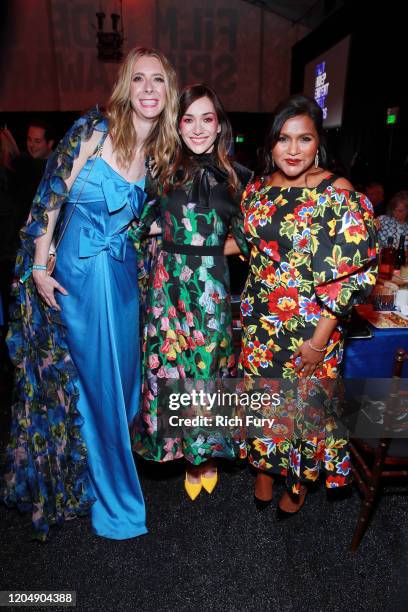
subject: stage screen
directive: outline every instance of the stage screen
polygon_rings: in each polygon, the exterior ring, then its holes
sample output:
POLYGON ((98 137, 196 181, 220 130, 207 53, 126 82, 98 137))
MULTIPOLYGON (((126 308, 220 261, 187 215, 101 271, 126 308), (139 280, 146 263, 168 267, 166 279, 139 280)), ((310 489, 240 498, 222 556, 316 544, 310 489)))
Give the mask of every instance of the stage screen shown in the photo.
POLYGON ((341 127, 342 121, 344 97, 347 70, 350 38, 349 36, 316 58, 305 66, 304 79, 304 93, 316 100, 323 111, 325 128, 341 127))

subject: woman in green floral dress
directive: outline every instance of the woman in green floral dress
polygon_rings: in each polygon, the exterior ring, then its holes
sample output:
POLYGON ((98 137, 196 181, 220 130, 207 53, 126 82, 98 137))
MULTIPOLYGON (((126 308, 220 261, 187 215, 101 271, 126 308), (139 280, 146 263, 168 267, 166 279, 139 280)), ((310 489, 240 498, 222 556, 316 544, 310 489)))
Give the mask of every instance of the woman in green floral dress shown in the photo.
MULTIPOLYGON (((322 146, 322 111, 314 101, 302 96, 294 96, 277 109, 265 149, 265 176, 247 187, 242 203, 246 234, 251 245, 250 271, 243 294, 241 307, 243 335, 240 365, 246 378, 283 379, 294 382, 291 391, 300 399, 299 389, 305 388, 307 402, 318 386, 321 390, 327 382, 336 378, 342 358, 343 330, 341 321, 354 304, 364 300, 376 281, 376 243, 372 205, 364 195, 357 193, 346 179, 335 177, 324 169, 324 150, 322 146), (299 378, 311 378, 312 382, 303 381, 299 385, 299 378)), ((307 436, 285 435, 285 427, 290 431, 291 414, 286 410, 287 400, 279 410, 277 427, 261 433, 250 441, 249 461, 258 471, 254 497, 261 508, 272 499, 272 475, 286 475, 288 490, 278 505, 286 513, 294 513, 301 507, 307 490, 306 485, 318 479, 320 466, 325 469, 327 487, 337 487, 348 483, 350 475, 350 460, 347 441, 333 430, 322 436, 307 436)))
POLYGON ((213 460, 219 457, 233 459, 238 451, 233 436, 224 436, 219 432, 192 431, 183 437, 168 436, 162 425, 167 406, 167 401, 159 401, 160 387, 165 380, 191 379, 194 388, 197 381, 228 377, 235 365, 233 351, 228 268, 225 255, 233 242, 227 238, 230 231, 243 251, 246 247, 239 204, 241 193, 252 175, 247 169, 229 161, 227 155, 231 137, 231 128, 217 95, 206 85, 194 85, 185 89, 181 95, 178 125, 182 144, 159 199, 163 246, 153 274, 148 299, 143 349, 144 359, 144 375, 142 409, 134 428, 134 449, 146 459, 162 462, 185 457, 188 463, 185 487, 193 500, 204 486, 210 493, 217 479, 213 460))

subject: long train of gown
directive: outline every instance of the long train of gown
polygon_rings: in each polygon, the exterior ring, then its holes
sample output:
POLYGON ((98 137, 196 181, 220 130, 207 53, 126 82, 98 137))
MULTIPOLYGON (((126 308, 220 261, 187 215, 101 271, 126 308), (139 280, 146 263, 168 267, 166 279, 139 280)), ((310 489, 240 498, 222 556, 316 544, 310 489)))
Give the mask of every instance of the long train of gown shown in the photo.
POLYGON ((140 396, 139 308, 136 253, 125 230, 132 219, 138 216, 144 201, 143 182, 129 183, 99 156, 87 177, 93 160, 88 160, 71 189, 65 218, 69 218, 70 210, 80 195, 59 248, 55 277, 68 292, 68 296, 57 294, 66 326, 69 350, 78 372, 80 397, 77 407, 84 418, 82 432, 87 446, 90 477, 96 500, 92 507, 92 527, 95 534, 114 539, 126 539, 146 533, 144 502, 132 453, 128 427, 138 411, 140 396))

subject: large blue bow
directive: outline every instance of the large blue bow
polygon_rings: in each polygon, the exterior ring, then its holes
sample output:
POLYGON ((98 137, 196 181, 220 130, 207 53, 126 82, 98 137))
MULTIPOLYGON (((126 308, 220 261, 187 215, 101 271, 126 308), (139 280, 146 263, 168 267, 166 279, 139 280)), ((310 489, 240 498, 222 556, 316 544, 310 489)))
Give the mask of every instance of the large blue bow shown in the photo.
POLYGON ((134 216, 138 218, 142 206, 146 196, 145 192, 136 184, 127 183, 125 180, 121 181, 104 180, 102 183, 102 188, 109 213, 113 213, 123 208, 128 202, 130 205, 134 216))
POLYGON ((123 262, 126 252, 127 236, 127 232, 124 232, 110 236, 105 236, 95 229, 82 227, 80 231, 79 242, 79 258, 85 258, 95 256, 104 251, 108 251, 113 258, 123 262))

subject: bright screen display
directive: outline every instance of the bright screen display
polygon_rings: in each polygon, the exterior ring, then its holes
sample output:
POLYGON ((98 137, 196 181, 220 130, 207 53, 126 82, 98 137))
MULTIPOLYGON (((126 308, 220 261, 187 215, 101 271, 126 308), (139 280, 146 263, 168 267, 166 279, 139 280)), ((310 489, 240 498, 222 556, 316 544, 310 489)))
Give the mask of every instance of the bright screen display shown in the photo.
POLYGON ((306 65, 304 75, 304 93, 309 96, 314 98, 322 109, 324 118, 324 128, 340 127, 342 123, 344 96, 346 80, 350 37, 347 37, 306 65))

